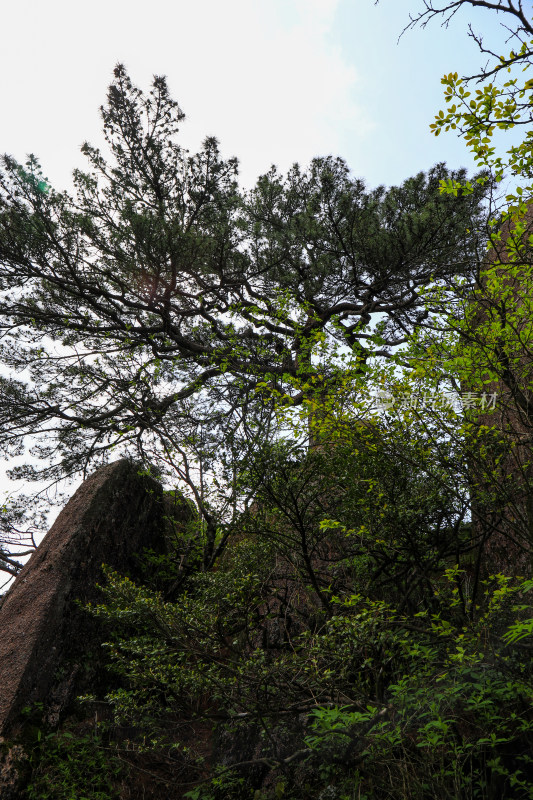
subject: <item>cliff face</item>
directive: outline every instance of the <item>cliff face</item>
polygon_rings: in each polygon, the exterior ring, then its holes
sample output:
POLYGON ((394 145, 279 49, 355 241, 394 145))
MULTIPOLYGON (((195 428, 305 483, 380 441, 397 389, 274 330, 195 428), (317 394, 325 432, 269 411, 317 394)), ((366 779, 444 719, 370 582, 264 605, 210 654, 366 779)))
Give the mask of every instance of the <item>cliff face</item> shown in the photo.
MULTIPOLYGON (((483 543, 483 574, 501 572, 505 574, 531 577, 533 550, 533 461, 532 457, 533 425, 533 396, 531 389, 533 374, 533 354, 528 331, 530 320, 527 310, 531 304, 529 292, 532 251, 528 241, 533 232, 533 207, 529 207, 523 221, 524 229, 517 230, 508 222, 501 228, 501 241, 495 241, 485 266, 496 269, 497 285, 494 289, 482 277, 476 301, 477 310, 470 332, 482 355, 482 363, 489 365, 500 378, 482 386, 470 387, 495 398, 494 410, 481 412, 477 417, 479 424, 503 434, 501 449, 506 452, 502 458, 473 467, 473 528, 483 543), (491 328, 502 331, 501 342, 494 338, 491 328)), ((490 460, 490 447, 485 457, 490 460)))
MULTIPOLYGON (((87 681, 87 653, 98 648, 101 637, 98 623, 85 612, 80 604, 99 600, 96 585, 102 578, 102 563, 133 577, 140 577, 140 563, 137 555, 146 547, 162 553, 165 548, 165 516, 162 487, 155 480, 140 473, 138 466, 125 459, 98 469, 85 481, 65 507, 33 556, 23 569, 6 596, 0 610, 0 732, 5 739, 15 739, 22 731, 21 709, 36 703, 42 704, 46 722, 52 726, 57 725, 62 714, 79 691, 81 676, 87 681)), ((13 766, 14 754, 11 750, 0 764, 0 798, 15 797, 16 771, 13 766)))

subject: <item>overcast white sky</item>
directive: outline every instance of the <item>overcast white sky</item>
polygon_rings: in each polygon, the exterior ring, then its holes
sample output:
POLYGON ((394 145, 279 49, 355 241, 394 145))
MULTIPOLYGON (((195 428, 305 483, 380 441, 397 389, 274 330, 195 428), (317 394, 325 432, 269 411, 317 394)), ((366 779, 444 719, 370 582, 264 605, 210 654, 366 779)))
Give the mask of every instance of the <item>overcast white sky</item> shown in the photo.
POLYGON ((225 156, 236 155, 241 161, 242 182, 249 184, 273 163, 285 169, 295 161, 304 163, 317 154, 343 155, 357 176, 365 178, 370 186, 395 183, 443 159, 453 167, 470 163, 464 147, 453 136, 434 138, 427 128, 442 104, 441 77, 445 71, 477 69, 481 60, 465 32, 470 19, 489 35, 499 27, 495 17, 481 10, 458 16, 447 32, 434 23, 425 31, 409 32, 398 42, 400 32, 423 0, 355 0, 198 0, 153 0, 150 4, 136 0, 94 0, 90 4, 61 0, 23 0, 3 5, 0 56, 0 150, 21 159, 31 151, 40 158, 46 174, 57 189, 68 186, 71 169, 84 163, 78 148, 86 138, 97 145, 100 133, 99 109, 116 62, 124 62, 134 82, 147 89, 153 74, 167 74, 172 93, 188 116, 183 131, 185 142, 194 147, 206 134, 219 137, 225 156))
POLYGON ((46 175, 57 190, 69 187, 72 168, 84 165, 79 149, 84 139, 100 144, 99 106, 103 103, 115 63, 125 63, 134 82, 147 90, 153 74, 167 74, 172 93, 188 116, 183 128, 184 143, 194 149, 206 134, 218 136, 225 156, 237 155, 241 163, 241 181, 248 186, 273 163, 286 170, 295 160, 305 164, 315 155, 343 155, 356 176, 365 178, 369 186, 396 183, 443 160, 453 167, 473 165, 463 144, 451 135, 434 138, 428 130, 434 115, 443 105, 440 79, 445 71, 476 72, 482 61, 466 32, 469 20, 501 49, 503 38, 496 17, 479 9, 457 16, 447 32, 435 22, 424 31, 409 32, 397 40, 411 13, 422 7, 422 0, 361 0, 166 0, 93 0, 88 4, 62 0, 20 0, 3 4, 0 38, 0 150, 23 160, 29 151, 39 156, 46 175))

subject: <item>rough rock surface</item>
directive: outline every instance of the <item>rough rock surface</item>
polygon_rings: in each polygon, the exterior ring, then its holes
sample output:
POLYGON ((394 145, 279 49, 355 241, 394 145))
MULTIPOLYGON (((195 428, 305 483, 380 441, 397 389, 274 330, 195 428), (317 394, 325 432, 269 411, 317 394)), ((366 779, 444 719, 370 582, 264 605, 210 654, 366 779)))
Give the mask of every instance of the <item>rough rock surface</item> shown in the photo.
POLYGON ((140 569, 138 555, 145 547, 161 552, 165 547, 165 524, 162 487, 150 477, 140 474, 138 465, 125 459, 100 468, 84 482, 63 510, 37 550, 20 574, 7 594, 0 610, 0 733, 10 739, 19 731, 22 707, 38 702, 43 703, 50 724, 56 723, 78 687, 78 674, 86 670, 85 656, 98 642, 97 623, 77 604, 98 600, 97 582, 102 578, 102 563, 136 578, 140 569))
MULTIPOLYGON (((464 390, 484 391, 487 396, 496 395, 495 410, 483 411, 477 416, 480 424, 503 432, 514 447, 499 462, 486 482, 490 497, 492 481, 496 485, 500 509, 495 509, 493 500, 489 498, 488 507, 478 501, 473 487, 473 530, 483 541, 484 556, 481 571, 483 577, 500 572, 506 575, 530 578, 533 573, 533 494, 531 490, 533 483, 533 464, 531 456, 531 409, 524 408, 523 402, 526 398, 522 392, 532 379, 531 361, 525 344, 512 365, 508 380, 494 381, 483 386, 465 386, 464 390), (522 394, 522 406, 518 402, 522 394)), ((520 288, 518 281, 507 273, 505 266, 509 261, 508 242, 526 243, 533 232, 533 206, 530 205, 523 220, 525 230, 518 235, 508 221, 501 228, 501 241, 495 243, 488 257, 487 266, 496 260, 502 265, 497 271, 510 294, 509 306, 512 314, 517 295, 513 293, 520 288)), ((489 295, 479 302, 477 318, 480 322, 499 318, 498 304, 489 295)), ((527 249, 521 252, 526 264, 531 262, 531 250, 527 249)), ((472 469, 475 487, 480 478, 474 463, 472 469)), ((505 374, 504 365, 496 365, 496 371, 505 374)), ((486 468, 484 463, 481 479, 486 468)))
MULTIPOLYGON (((20 773, 28 759, 28 757, 21 745, 14 745, 6 751, 0 759, 0 797, 4 800, 17 800, 21 797, 20 788, 20 773)), ((4 744, 0 737, 0 745, 4 744)))

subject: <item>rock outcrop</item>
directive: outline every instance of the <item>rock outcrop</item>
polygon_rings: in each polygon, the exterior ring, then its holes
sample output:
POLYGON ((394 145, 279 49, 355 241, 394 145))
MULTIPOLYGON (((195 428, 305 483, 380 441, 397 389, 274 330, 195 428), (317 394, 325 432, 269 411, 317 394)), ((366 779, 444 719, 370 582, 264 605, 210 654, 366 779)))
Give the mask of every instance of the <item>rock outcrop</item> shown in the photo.
POLYGON ((140 577, 141 565, 138 555, 145 547, 160 552, 165 550, 165 516, 162 486, 151 477, 140 473, 138 465, 124 459, 99 469, 85 481, 59 515, 56 521, 5 597, 0 612, 0 733, 11 740, 20 731, 22 707, 42 702, 47 723, 54 725, 79 689, 80 675, 87 673, 87 653, 98 648, 101 635, 96 621, 83 609, 82 604, 98 600, 97 582, 102 580, 102 563, 134 578, 140 577))
POLYGON ((527 336, 528 315, 520 315, 525 290, 516 276, 520 269, 529 270, 533 256, 528 240, 533 233, 533 206, 529 206, 522 221, 524 229, 516 229, 513 220, 502 225, 500 241, 495 240, 484 267, 496 264, 496 271, 501 283, 496 291, 488 287, 486 278, 482 277, 470 334, 483 348, 487 331, 483 327, 493 322, 496 330, 507 325, 508 347, 497 345, 489 338, 487 350, 494 362, 491 369, 501 378, 480 386, 464 386, 464 390, 483 391, 487 397, 495 397, 494 409, 480 412, 477 418, 479 425, 498 432, 506 444, 503 455, 492 445, 496 458, 490 463, 490 438, 483 453, 481 466, 472 465, 473 532, 482 543, 481 575, 485 577, 500 572, 506 575, 531 578, 533 570, 533 461, 532 457, 533 407, 530 389, 533 373, 527 336), (516 256, 509 271, 510 254, 515 248, 516 256))

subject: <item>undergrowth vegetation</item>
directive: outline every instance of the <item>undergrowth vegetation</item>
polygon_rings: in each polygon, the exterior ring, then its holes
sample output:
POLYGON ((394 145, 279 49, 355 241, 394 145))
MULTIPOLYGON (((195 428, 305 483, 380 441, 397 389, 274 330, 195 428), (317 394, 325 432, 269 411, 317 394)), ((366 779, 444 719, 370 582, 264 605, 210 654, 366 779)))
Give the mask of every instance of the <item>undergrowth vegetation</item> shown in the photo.
MULTIPOLYGON (((40 745, 41 761, 29 797, 78 798, 72 786, 87 769, 101 774, 103 759, 120 757, 123 770, 137 771, 145 759, 158 761, 159 797, 187 797, 193 800, 305 800, 387 798, 391 800, 533 798, 532 630, 531 605, 533 582, 490 573, 490 564, 477 564, 474 555, 479 546, 456 467, 460 461, 456 446, 448 437, 429 448, 422 423, 404 416, 353 427, 329 447, 324 444, 306 452, 285 442, 266 446, 241 477, 256 484, 256 505, 243 515, 214 571, 194 570, 169 600, 154 569, 153 585, 135 585, 130 579, 108 571, 101 604, 90 610, 105 625, 111 690, 104 696, 84 698, 86 707, 107 707, 107 719, 99 724, 94 741, 53 736, 40 745)), ((90 799, 113 798, 112 791, 96 781, 90 799)), ((164 580, 172 585, 171 567, 164 580)))

